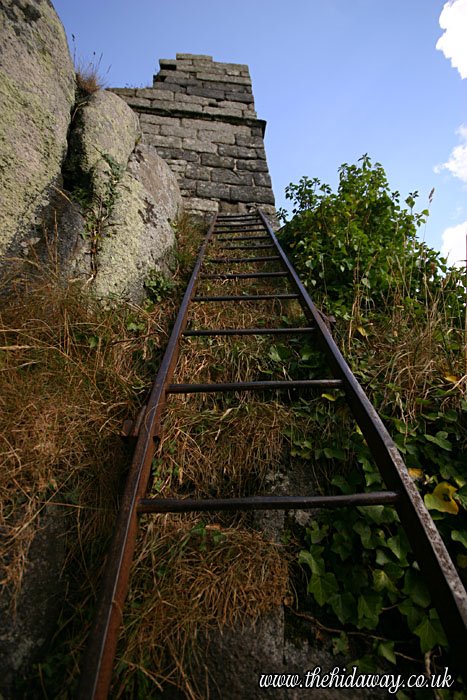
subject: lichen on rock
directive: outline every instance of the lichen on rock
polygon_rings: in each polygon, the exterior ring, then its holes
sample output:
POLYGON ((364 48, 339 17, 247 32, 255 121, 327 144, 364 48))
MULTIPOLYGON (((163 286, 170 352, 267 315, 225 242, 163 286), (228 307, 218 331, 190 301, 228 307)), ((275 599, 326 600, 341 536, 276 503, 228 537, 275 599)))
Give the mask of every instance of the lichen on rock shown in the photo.
POLYGON ((0 113, 0 166, 2 173, 0 184, 0 210, 2 214, 0 230, 0 254, 18 246, 36 224, 38 215, 47 204, 50 191, 60 179, 61 168, 67 147, 67 131, 75 98, 75 74, 63 28, 51 4, 46 0, 20 0, 4 0, 0 13, 0 92, 2 99, 2 109, 0 113))
POLYGON ((94 290, 99 297, 119 296, 138 302, 144 297, 143 282, 149 271, 154 269, 167 270, 175 243, 175 236, 170 222, 175 220, 182 207, 182 200, 176 179, 167 164, 159 158, 153 146, 139 144, 131 157, 128 168, 117 188, 117 196, 110 216, 104 228, 97 256, 97 273, 94 280, 94 290))

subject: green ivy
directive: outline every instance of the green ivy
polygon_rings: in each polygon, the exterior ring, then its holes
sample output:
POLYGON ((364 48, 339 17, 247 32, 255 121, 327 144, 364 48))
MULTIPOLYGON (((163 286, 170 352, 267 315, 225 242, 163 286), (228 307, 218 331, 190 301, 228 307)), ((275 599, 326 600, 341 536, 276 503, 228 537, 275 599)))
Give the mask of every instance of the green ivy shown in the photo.
MULTIPOLYGON (((318 306, 337 317, 334 334, 357 377, 380 412, 463 578, 467 571, 467 401, 465 341, 465 270, 449 268, 445 259, 417 238, 417 231, 427 218, 429 211, 414 212, 417 191, 409 194, 403 207, 399 193, 390 191, 384 169, 365 155, 354 165, 342 164, 336 193, 317 179, 304 178, 286 188, 286 195, 293 203, 293 217, 281 230, 280 240, 318 306)), ((421 654, 447 644, 440 621, 395 510, 385 505, 334 511, 320 511, 306 534, 299 560, 309 572, 308 591, 318 607, 333 615, 343 626, 372 632, 379 639, 372 652, 395 664, 400 640, 390 639, 391 626, 417 638, 421 654)), ((292 454, 318 463, 328 463, 331 482, 337 492, 348 493, 385 488, 362 435, 347 415, 345 401, 338 391, 307 402, 302 399, 297 411, 313 416, 321 439, 289 431, 292 454)), ((319 355, 311 348, 300 346, 289 356, 278 344, 270 350, 271 362, 287 361, 291 377, 303 378, 318 376, 321 370, 319 355)))

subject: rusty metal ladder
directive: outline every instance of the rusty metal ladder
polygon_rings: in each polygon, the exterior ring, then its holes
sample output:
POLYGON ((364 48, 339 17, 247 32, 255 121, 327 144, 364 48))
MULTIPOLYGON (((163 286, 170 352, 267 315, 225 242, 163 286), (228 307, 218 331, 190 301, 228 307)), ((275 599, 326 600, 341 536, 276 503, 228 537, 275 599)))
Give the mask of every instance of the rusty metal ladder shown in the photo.
POLYGON ((377 413, 349 368, 332 337, 327 320, 316 308, 281 247, 267 219, 260 209, 256 213, 241 215, 216 215, 203 242, 139 428, 136 446, 109 554, 96 616, 83 663, 78 696, 81 700, 107 697, 135 546, 139 516, 143 513, 168 513, 272 509, 286 510, 386 504, 394 505, 424 577, 446 633, 453 654, 458 656, 460 667, 467 648, 467 599, 465 590, 439 534, 417 490, 397 449, 377 413), (221 499, 151 498, 147 494, 153 458, 161 435, 161 417, 168 395, 182 393, 287 390, 319 390, 339 387, 344 391, 350 408, 361 430, 388 491, 332 496, 269 496, 221 499), (183 338, 197 336, 242 335, 312 334, 328 363, 333 378, 292 381, 265 381, 207 384, 171 384, 183 338), (204 329, 186 329, 190 305, 204 303, 237 303, 277 299, 297 299, 307 322, 303 327, 204 329), (294 292, 196 296, 197 283, 201 278, 216 280, 287 278, 294 292), (202 273, 203 262, 222 265, 231 264, 276 262, 282 270, 275 272, 202 273), (206 258, 207 250, 220 245, 222 249, 232 251, 250 251, 231 258, 206 258))

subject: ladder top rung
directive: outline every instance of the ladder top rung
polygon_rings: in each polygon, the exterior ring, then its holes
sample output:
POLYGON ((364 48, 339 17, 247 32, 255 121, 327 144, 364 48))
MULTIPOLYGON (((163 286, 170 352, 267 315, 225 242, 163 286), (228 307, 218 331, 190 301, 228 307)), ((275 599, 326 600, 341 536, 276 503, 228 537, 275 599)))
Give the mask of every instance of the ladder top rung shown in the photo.
POLYGON ((167 389, 167 392, 172 394, 207 393, 213 393, 235 391, 251 391, 305 389, 339 388, 343 386, 343 381, 335 379, 320 379, 318 380, 263 381, 226 383, 184 384, 170 384, 167 389))
POLYGON ((286 271, 280 271, 278 272, 268 272, 246 273, 215 274, 208 273, 204 273, 199 276, 206 279, 234 279, 238 278, 247 279, 273 277, 281 277, 288 276, 289 273, 286 271))
POLYGON ((267 294, 245 295, 225 295, 203 296, 197 296, 192 299, 193 302, 209 302, 213 301, 217 302, 232 301, 256 301, 273 299, 298 299, 299 295, 295 293, 279 293, 277 294, 267 294))
POLYGON ((236 328, 214 329, 195 329, 184 331, 183 336, 200 336, 233 335, 253 335, 296 334, 313 332, 316 329, 312 327, 281 327, 277 328, 236 328))
POLYGON ((265 262, 281 260, 282 258, 279 256, 260 256, 258 257, 236 258, 210 258, 205 260, 205 262, 217 264, 218 263, 224 264, 231 263, 237 263, 260 262, 265 262))
POLYGON ((182 498, 144 498, 139 500, 138 509, 139 513, 186 512, 194 512, 242 510, 288 510, 354 506, 364 506, 390 504, 394 504, 399 501, 400 495, 394 491, 382 491, 376 492, 351 494, 332 496, 264 496, 237 498, 204 499, 182 498))
MULTIPOLYGON (((214 238, 216 238, 227 235, 237 234, 254 234, 265 233, 264 229, 251 228, 250 228, 235 229, 237 230, 229 229, 225 229, 217 231, 213 231, 214 238)), ((237 236, 237 239, 241 237, 237 236)))
POLYGON ((247 250, 268 249, 275 248, 274 244, 261 244, 257 245, 248 245, 224 246, 220 246, 220 249, 225 250, 247 250))
POLYGON ((242 236, 231 238, 218 238, 217 241, 227 242, 228 241, 245 241, 245 240, 249 241, 254 240, 271 240, 270 236, 266 235, 264 236, 242 236))

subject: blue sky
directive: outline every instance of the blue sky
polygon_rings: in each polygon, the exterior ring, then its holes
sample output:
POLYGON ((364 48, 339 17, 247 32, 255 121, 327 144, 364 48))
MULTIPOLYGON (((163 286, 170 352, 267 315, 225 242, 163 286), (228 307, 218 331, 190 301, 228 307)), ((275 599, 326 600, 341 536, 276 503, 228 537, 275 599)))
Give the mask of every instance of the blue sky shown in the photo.
POLYGON ((355 162, 364 152, 385 167, 391 188, 406 196, 409 191, 419 190, 419 209, 428 208, 428 193, 435 188, 428 224, 419 234, 434 248, 453 251, 452 259, 465 258, 467 219, 467 0, 268 0, 132 0, 52 0, 65 27, 73 53, 72 33, 77 58, 85 60, 102 55, 101 70, 109 87, 150 86, 160 58, 174 58, 177 52, 211 54, 215 60, 249 64, 258 116, 268 121, 265 143, 277 206, 288 206, 284 196, 285 186, 305 175, 336 185, 339 164, 355 162), (435 47, 441 36, 441 50, 435 47))

